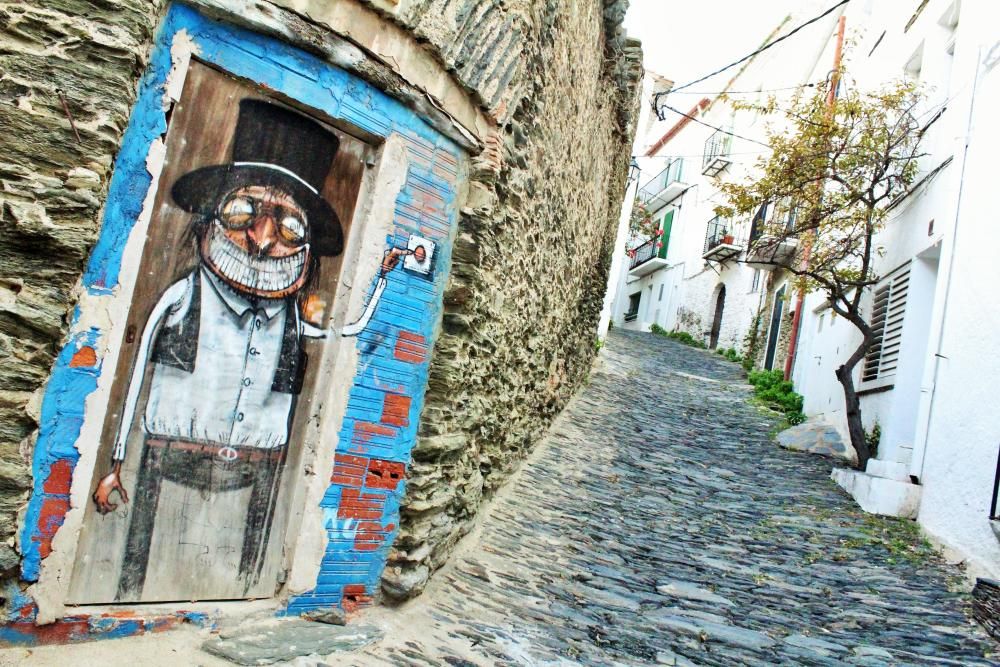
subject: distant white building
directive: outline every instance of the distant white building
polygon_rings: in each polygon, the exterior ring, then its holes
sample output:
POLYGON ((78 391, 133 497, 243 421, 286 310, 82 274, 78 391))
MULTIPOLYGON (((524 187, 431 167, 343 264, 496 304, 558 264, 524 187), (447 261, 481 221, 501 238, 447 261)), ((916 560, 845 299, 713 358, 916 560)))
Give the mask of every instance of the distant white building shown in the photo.
MULTIPOLYGON (((877 242, 886 250, 875 268, 882 281, 866 295, 866 312, 880 339, 856 371, 866 428, 880 427, 878 453, 863 472, 839 471, 835 477, 867 511, 916 518, 931 537, 969 565, 969 573, 1000 578, 1000 523, 992 518, 1000 469, 1000 420, 992 414, 1000 376, 1000 308, 995 306, 1000 274, 994 192, 995 161, 1000 153, 1000 3, 996 0, 869 0, 844 7, 848 38, 856 41, 845 62, 849 74, 844 84, 871 88, 906 75, 927 85, 929 98, 920 113, 926 127, 920 184, 899 204, 877 242)), ((787 274, 755 263, 755 220, 715 220, 718 180, 751 178, 767 121, 751 114, 733 112, 726 100, 708 96, 692 108, 683 108, 694 120, 667 109, 668 123, 655 123, 643 141, 638 196, 659 223, 660 239, 631 238, 614 302, 614 325, 647 331, 652 325, 691 333, 712 347, 733 347, 744 352, 749 333, 756 332, 755 359, 757 367, 784 369, 797 299, 787 274)), ((823 294, 807 294, 802 311, 792 377, 810 418, 829 421, 846 435, 843 392, 833 373, 860 341, 857 331, 827 308, 823 294)), ((823 81, 832 69, 839 10, 749 62, 728 85, 734 98, 759 89, 761 98, 775 89, 823 81)), ((779 35, 826 9, 830 3, 809 4, 776 31, 779 35)), ((771 215, 765 207, 754 219, 771 215)))
MULTIPOLYGON (((624 328, 648 331, 654 324, 667 330, 685 331, 712 348, 740 348, 763 306, 768 279, 768 267, 746 263, 754 259, 750 247, 757 228, 753 220, 718 219, 713 209, 721 203, 717 186, 722 179, 745 178, 766 149, 765 122, 759 115, 744 111, 736 113, 726 97, 714 95, 691 101, 691 95, 668 95, 662 103, 664 121, 652 123, 642 141, 637 141, 637 160, 643 172, 634 195, 655 221, 659 233, 653 236, 628 238, 628 252, 617 287, 613 310, 613 324, 624 328)), ((816 74, 840 12, 836 12, 803 30, 780 48, 763 52, 737 70, 726 88, 729 98, 763 102, 770 94, 786 100, 808 84, 824 78, 826 71, 816 74)), ((814 0, 801 9, 802 19, 814 16, 825 3, 814 0)), ((769 38, 800 22, 798 16, 786 18, 769 38)), ((626 209, 631 205, 633 193, 630 189, 626 209)))

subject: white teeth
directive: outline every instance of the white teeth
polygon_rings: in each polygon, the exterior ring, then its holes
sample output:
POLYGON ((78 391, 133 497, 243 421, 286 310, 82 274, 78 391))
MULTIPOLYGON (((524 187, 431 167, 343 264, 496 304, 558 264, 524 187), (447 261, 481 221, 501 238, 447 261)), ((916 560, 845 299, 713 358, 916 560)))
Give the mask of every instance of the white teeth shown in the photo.
POLYGON ((247 253, 225 235, 218 223, 212 225, 211 237, 209 241, 209 258, 220 273, 231 281, 246 288, 269 292, 280 291, 288 288, 300 278, 305 266, 305 247, 300 248, 294 255, 282 258, 277 258, 266 256, 256 257, 247 253))

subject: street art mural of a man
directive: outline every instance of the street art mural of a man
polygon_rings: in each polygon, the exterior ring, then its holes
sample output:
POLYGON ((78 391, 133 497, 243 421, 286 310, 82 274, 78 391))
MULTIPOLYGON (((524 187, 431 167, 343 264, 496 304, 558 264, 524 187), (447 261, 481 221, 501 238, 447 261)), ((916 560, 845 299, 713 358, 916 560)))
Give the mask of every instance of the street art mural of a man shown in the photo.
MULTIPOLYGON (((115 599, 140 600, 150 561, 151 545, 162 522, 180 522, 183 511, 167 515, 160 497, 166 480, 198 493, 205 503, 218 503, 226 494, 241 493, 242 546, 230 548, 234 573, 246 592, 258 579, 269 542, 282 470, 289 453, 291 427, 306 367, 303 339, 325 337, 329 332, 306 321, 301 296, 317 269, 319 258, 340 255, 345 237, 336 212, 320 193, 340 144, 337 137, 318 122, 295 111, 266 101, 246 98, 240 102, 230 163, 197 168, 176 179, 169 191, 175 204, 190 214, 199 261, 195 269, 163 290, 144 326, 113 449, 111 469, 99 482, 92 498, 100 514, 117 509, 116 494, 131 507, 115 599), (122 470, 130 428, 143 398, 141 454, 131 495, 125 489, 122 470)), ((384 291, 388 274, 403 259, 426 260, 427 248, 391 248, 384 255, 377 282, 362 315, 340 333, 354 336, 365 328, 384 291)), ((182 536, 185 527, 171 527, 182 536)))

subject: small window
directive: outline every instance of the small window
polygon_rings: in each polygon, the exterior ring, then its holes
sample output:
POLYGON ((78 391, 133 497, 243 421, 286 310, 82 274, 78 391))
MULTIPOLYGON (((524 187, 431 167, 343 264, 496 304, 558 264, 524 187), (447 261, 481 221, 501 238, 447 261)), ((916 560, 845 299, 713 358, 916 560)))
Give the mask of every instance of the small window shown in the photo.
POLYGON ((819 333, 823 331, 823 329, 825 321, 825 317, 826 317, 825 313, 821 313, 818 319, 818 327, 817 332, 819 333))
POLYGON ((658 298, 658 302, 662 302, 663 297, 664 287, 665 285, 661 283, 659 290, 658 298))
POLYGON ((907 297, 910 266, 908 262, 878 284, 873 295, 870 323, 875 335, 874 343, 865 356, 861 380, 866 383, 893 377, 897 371, 907 297))
POLYGON ((759 291, 760 287, 761 273, 761 269, 754 269, 752 277, 752 281, 750 293, 755 293, 759 291))

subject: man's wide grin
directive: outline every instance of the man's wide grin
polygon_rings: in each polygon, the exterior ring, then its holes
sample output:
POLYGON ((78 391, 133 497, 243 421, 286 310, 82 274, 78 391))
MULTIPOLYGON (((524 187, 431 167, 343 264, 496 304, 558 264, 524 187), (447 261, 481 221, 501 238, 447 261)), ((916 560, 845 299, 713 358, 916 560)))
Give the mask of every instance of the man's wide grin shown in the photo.
POLYGON ((289 289, 300 278, 305 267, 308 245, 302 246, 294 254, 280 258, 267 255, 255 256, 250 254, 227 236, 221 225, 214 221, 210 226, 210 237, 207 245, 208 259, 221 275, 233 284, 258 292, 279 292, 289 289))

